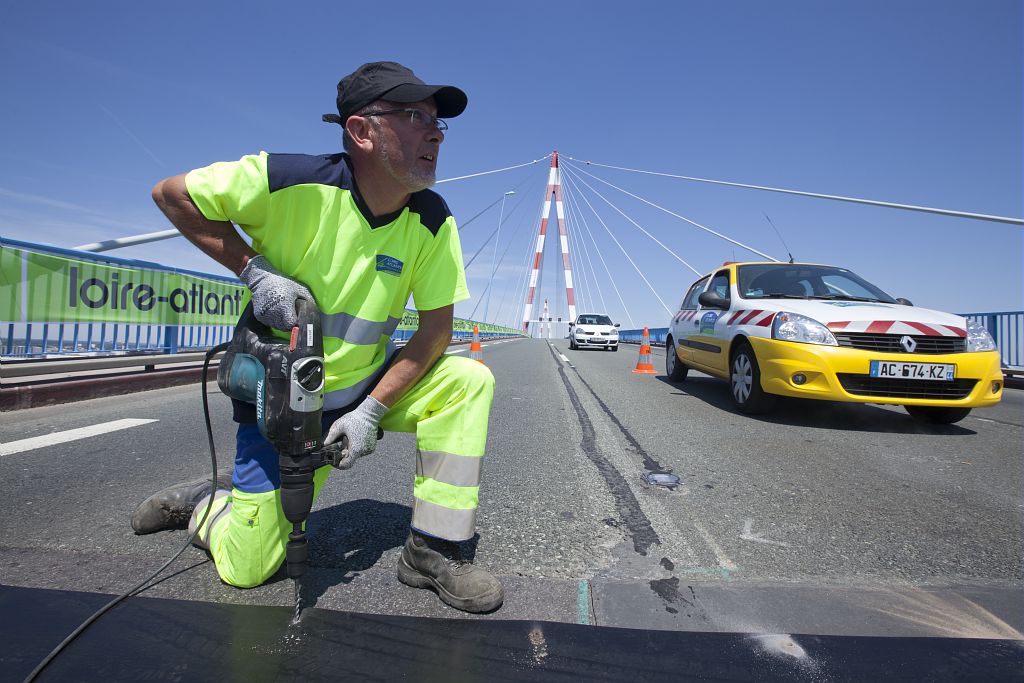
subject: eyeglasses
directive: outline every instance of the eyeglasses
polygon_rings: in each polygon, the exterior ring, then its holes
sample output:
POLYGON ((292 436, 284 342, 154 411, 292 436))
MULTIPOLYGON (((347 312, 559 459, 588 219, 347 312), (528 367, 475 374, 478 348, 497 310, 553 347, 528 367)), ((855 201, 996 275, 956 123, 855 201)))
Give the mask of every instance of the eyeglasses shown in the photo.
POLYGON ((417 109, 411 108, 402 108, 365 113, 361 116, 377 116, 394 114, 409 113, 411 124, 416 128, 423 130, 437 129, 445 132, 448 128, 446 121, 437 118, 417 109))

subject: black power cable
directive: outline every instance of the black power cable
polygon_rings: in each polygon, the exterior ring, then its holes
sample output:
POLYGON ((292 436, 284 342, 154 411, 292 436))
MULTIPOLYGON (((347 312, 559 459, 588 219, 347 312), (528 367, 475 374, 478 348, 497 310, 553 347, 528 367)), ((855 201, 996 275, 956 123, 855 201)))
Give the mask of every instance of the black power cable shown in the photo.
MULTIPOLYGON (((184 545, 164 564, 150 576, 132 588, 118 596, 99 609, 89 617, 50 652, 24 680, 24 683, 31 683, 70 643, 108 611, 128 597, 138 594, 151 587, 147 585, 176 560, 184 551, 190 547, 206 520, 212 507, 211 503, 206 509, 195 531, 189 537, 184 545)), ((202 399, 212 467, 212 490, 216 488, 217 474, 217 463, 208 402, 207 383, 209 363, 213 357, 227 348, 230 342, 225 342, 209 350, 205 355, 202 373, 202 399)))

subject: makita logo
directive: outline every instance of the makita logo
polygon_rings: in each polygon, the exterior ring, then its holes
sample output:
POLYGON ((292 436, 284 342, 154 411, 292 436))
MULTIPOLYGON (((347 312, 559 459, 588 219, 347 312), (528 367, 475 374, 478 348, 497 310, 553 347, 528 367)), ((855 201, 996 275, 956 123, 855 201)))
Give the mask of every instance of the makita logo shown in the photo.
POLYGON ((255 400, 257 420, 262 422, 263 418, 263 390, 264 380, 258 380, 256 387, 256 400, 255 400))

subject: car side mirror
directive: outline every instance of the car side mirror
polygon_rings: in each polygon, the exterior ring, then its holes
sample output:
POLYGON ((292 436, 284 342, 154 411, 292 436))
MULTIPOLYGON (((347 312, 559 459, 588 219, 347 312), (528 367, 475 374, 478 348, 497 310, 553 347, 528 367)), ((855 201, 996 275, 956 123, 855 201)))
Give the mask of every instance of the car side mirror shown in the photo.
POLYGON ((569 326, 570 328, 574 326, 576 324, 571 322, 570 321, 569 326))
POLYGON ((720 296, 714 292, 708 291, 700 294, 698 299, 699 305, 709 308, 715 308, 723 310, 727 310, 730 304, 730 300, 720 296))
POLYGON ((905 306, 913 306, 912 302, 909 300, 905 298, 897 298, 896 301, 898 303, 905 306))
POLYGON ((621 326, 620 325, 619 323, 615 323, 614 326, 615 327, 617 328, 621 326))

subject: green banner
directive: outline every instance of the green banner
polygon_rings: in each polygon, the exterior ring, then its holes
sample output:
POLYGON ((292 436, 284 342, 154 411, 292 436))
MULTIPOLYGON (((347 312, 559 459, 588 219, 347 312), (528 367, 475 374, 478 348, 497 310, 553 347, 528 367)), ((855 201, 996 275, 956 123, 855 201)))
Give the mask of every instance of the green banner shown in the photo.
POLYGON ((39 323, 109 322, 114 323, 176 325, 234 325, 248 300, 248 290, 242 285, 222 280, 174 272, 70 258, 0 245, 0 321, 39 323))
MULTIPOLYGON (((249 299, 248 288, 223 279, 56 255, 0 244, 0 321, 34 323, 116 323, 172 325, 234 325, 249 299)), ((475 323, 481 333, 520 334, 519 330, 456 318, 453 322, 454 331, 471 333, 475 323)), ((416 311, 407 310, 397 330, 414 330, 418 328, 419 317, 416 311)))

